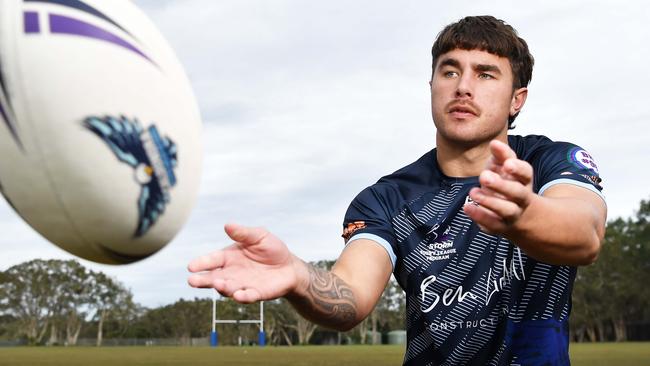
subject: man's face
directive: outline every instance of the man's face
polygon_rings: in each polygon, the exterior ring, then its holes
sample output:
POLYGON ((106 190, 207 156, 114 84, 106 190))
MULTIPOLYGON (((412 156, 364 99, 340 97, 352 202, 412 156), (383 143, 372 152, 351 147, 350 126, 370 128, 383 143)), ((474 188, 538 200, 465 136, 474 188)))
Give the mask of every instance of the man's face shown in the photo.
POLYGON ((508 117, 519 111, 525 102, 527 90, 522 88, 513 91, 513 73, 508 59, 484 51, 455 49, 440 56, 437 61, 431 82, 432 112, 434 123, 437 129, 438 145, 447 144, 458 146, 472 147, 499 137, 505 138, 507 134, 508 117))

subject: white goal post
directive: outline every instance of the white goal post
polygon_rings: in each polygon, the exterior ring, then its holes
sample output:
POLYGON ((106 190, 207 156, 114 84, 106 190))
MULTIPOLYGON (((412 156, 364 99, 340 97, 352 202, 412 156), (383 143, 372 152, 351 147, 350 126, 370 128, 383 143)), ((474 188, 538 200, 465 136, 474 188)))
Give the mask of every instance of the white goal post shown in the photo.
POLYGON ((217 296, 216 291, 213 294, 212 324, 212 329, 210 343, 212 347, 216 347, 218 344, 218 334, 216 330, 216 324, 257 324, 259 328, 258 339, 258 345, 262 347, 266 345, 266 338, 264 330, 264 315, 263 310, 264 306, 264 302, 262 301, 259 302, 260 306, 260 314, 259 319, 243 320, 217 319, 217 296))

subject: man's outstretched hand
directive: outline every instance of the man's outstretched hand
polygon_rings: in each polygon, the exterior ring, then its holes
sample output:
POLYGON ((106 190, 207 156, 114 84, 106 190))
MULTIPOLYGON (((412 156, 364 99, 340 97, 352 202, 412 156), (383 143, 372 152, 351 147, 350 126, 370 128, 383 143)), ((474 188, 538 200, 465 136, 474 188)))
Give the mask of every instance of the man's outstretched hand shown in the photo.
POLYGON ((298 285, 299 271, 307 271, 303 262, 292 254, 283 242, 265 229, 248 227, 235 224, 227 224, 224 229, 227 234, 235 243, 225 248, 197 258, 190 262, 188 268, 193 274, 189 277, 188 282, 192 287, 209 288, 214 288, 221 294, 242 303, 249 303, 257 301, 274 299, 285 295, 294 290, 298 285))
POLYGON ((537 195, 532 192, 533 168, 529 163, 518 159, 515 152, 505 143, 495 140, 490 143, 490 149, 492 156, 486 168, 479 176, 480 187, 470 190, 470 198, 477 204, 467 204, 464 208, 466 214, 476 222, 482 230, 491 234, 507 234, 517 226, 524 212, 537 195))

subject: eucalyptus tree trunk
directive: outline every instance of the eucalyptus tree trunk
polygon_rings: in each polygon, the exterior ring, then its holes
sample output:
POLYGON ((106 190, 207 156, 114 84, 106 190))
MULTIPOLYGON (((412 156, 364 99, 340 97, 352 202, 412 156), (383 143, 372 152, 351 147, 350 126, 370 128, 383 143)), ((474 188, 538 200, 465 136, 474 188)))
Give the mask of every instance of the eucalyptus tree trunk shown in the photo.
POLYGON ((620 318, 615 319, 613 323, 614 327, 615 335, 615 339, 617 342, 626 341, 627 339, 627 331, 625 321, 622 317, 618 317, 620 318))
POLYGON ((288 345, 288 346, 292 346, 293 344, 291 340, 291 338, 288 334, 284 328, 280 328, 280 330, 284 338, 288 345))
POLYGON ((590 342, 596 342, 597 340, 595 328, 593 325, 588 325, 586 329, 587 335, 590 342))
POLYGON ((366 344, 367 333, 368 327, 368 318, 365 318, 360 324, 359 322, 358 328, 360 339, 360 344, 366 344))
POLYGON ((373 310, 371 314, 371 327, 372 335, 371 344, 375 345, 380 343, 380 339, 378 339, 377 328, 377 312, 373 310))
POLYGON ((53 322, 50 327, 50 335, 49 339, 47 343, 49 345, 56 345, 58 342, 58 333, 56 325, 53 322))
POLYGON ((98 347, 102 345, 103 337, 103 327, 104 321, 106 314, 106 310, 102 309, 100 313, 100 315, 98 323, 98 327, 96 345, 98 347))

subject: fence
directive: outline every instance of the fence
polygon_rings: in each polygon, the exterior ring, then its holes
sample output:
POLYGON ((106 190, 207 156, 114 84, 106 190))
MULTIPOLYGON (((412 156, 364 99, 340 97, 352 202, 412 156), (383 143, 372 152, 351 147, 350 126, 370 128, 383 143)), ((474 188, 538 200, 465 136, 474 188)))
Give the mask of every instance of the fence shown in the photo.
MULTIPOLYGON (((122 338, 124 339, 116 338, 103 339, 102 346, 210 346, 210 341, 209 337, 203 337, 201 338, 122 338)), ((95 338, 84 338, 77 340, 77 346, 95 346, 97 342, 95 338)))
MULTIPOLYGON (((210 346, 210 341, 209 337, 203 337, 201 338, 191 338, 187 339, 177 338, 116 338, 103 339, 102 346, 184 346, 210 346)), ((24 340, 0 340, 0 347, 28 346, 28 341, 24 340)), ((93 338, 79 338, 75 346, 96 346, 97 339, 93 338)))

